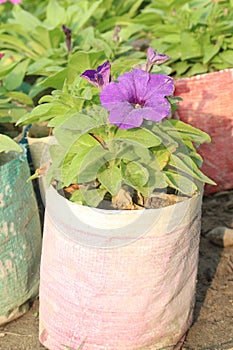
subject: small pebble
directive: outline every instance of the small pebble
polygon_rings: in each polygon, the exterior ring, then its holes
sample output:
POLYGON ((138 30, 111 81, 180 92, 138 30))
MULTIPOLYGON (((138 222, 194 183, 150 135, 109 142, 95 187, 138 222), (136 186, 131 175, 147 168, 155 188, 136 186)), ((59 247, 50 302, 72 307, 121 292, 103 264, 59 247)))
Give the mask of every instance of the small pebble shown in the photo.
POLYGON ((233 229, 221 226, 217 227, 208 232, 206 236, 209 240, 210 241, 215 244, 222 247, 226 247, 233 246, 233 229))

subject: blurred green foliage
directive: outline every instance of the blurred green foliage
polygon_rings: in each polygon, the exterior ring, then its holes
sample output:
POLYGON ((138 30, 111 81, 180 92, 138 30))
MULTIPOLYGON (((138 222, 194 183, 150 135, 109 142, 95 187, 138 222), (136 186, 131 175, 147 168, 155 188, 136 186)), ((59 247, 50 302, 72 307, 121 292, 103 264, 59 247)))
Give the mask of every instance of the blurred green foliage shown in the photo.
POLYGON ((166 65, 166 73, 170 73, 176 78, 205 73, 228 68, 233 66, 233 1, 193 0, 189 1, 179 0, 153 0, 149 1, 137 0, 80 0, 44 0, 40 1, 24 0, 21 5, 13 5, 9 2, 0 5, 0 15, 1 21, 0 30, 1 52, 5 54, 0 61, 0 122, 10 121, 14 123, 27 112, 36 106, 41 96, 50 93, 53 89, 62 90, 64 86, 73 85, 76 76, 86 69, 94 68, 106 59, 111 60, 113 74, 117 75, 144 61, 146 48, 150 45, 159 52, 169 55, 171 59, 166 65), (68 52, 63 31, 62 24, 72 30, 72 51, 68 52))

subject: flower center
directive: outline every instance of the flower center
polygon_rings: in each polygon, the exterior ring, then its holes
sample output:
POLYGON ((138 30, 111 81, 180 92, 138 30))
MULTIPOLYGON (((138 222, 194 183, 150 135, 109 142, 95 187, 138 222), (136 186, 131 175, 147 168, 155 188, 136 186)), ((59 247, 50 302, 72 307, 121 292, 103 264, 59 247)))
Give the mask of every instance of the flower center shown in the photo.
POLYGON ((137 103, 136 103, 134 107, 136 108, 134 109, 139 109, 143 107, 143 106, 137 103))

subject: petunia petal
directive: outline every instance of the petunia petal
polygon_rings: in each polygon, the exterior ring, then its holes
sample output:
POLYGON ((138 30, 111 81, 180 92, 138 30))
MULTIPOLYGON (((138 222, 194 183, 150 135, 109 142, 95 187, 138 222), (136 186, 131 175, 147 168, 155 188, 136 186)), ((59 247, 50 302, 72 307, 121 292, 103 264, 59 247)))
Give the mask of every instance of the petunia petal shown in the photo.
POLYGON ((85 71, 79 76, 85 79, 92 84, 98 87, 98 85, 96 77, 96 70, 87 70, 85 71))
POLYGON ((109 62, 110 61, 105 61, 102 65, 97 67, 97 81, 99 76, 100 80, 102 89, 108 85, 110 81, 111 70, 111 66, 109 62))
POLYGON ((136 93, 134 81, 132 72, 127 72, 118 77, 118 81, 120 86, 121 92, 124 95, 125 99, 126 100, 131 103, 136 103, 136 93))
POLYGON ((148 84, 150 79, 150 75, 149 73, 144 71, 145 70, 138 69, 134 69, 132 73, 133 73, 133 77, 135 89, 135 91, 138 105, 144 103, 146 93, 148 88, 148 84))
POLYGON ((173 94, 174 90, 174 80, 170 77, 167 76, 163 74, 151 74, 150 77, 147 88, 147 92, 145 96, 145 100, 152 98, 156 101, 157 96, 169 96, 173 94))
POLYGON ((115 124, 121 129, 127 129, 137 127, 141 125, 143 120, 142 116, 140 115, 141 114, 137 115, 134 114, 135 110, 130 103, 124 102, 126 103, 119 104, 121 105, 111 110, 109 117, 109 119, 110 123, 115 124))
POLYGON ((147 61, 150 66, 154 65, 155 64, 160 64, 165 62, 170 59, 170 57, 164 54, 157 54, 155 49, 154 51, 150 46, 147 51, 147 61))
POLYGON ((146 101, 145 105, 145 109, 149 108, 152 109, 154 114, 153 113, 152 117, 144 117, 144 119, 155 121, 161 120, 169 115, 169 114, 171 110, 171 106, 167 99, 163 97, 160 97, 155 100, 151 99, 146 101))
POLYGON ((161 112, 156 109, 149 107, 142 107, 144 108, 134 109, 134 111, 130 113, 133 114, 134 118, 139 119, 137 120, 141 119, 143 122, 143 119, 150 120, 156 122, 158 122, 162 120, 166 115, 163 116, 161 112))
POLYGON ((102 106, 108 110, 111 110, 111 104, 113 109, 115 103, 125 102, 125 97, 122 92, 121 88, 118 83, 112 82, 110 82, 103 90, 100 95, 100 99, 102 106))
POLYGON ((135 69, 131 72, 127 72, 122 75, 118 78, 118 80, 121 86, 121 90, 125 97, 130 103, 137 104, 142 104, 144 101, 144 97, 146 93, 147 89, 147 85, 149 81, 150 77, 149 73, 146 72, 140 69, 135 69))
POLYGON ((87 70, 79 76, 85 79, 95 86, 99 88, 101 90, 106 87, 110 80, 111 66, 109 62, 110 61, 105 61, 103 64, 97 67, 97 70, 87 70))

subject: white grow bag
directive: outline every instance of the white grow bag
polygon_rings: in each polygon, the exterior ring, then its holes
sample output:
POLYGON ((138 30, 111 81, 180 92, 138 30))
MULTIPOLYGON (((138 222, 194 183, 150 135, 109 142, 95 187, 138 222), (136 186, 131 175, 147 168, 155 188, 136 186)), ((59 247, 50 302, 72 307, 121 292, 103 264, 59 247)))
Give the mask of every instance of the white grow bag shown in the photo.
POLYGON ((40 299, 40 340, 43 345, 52 350, 71 348, 76 350, 83 341, 83 350, 111 350, 174 349, 177 344, 183 345, 181 340, 191 325, 194 306, 199 244, 202 195, 196 195, 192 198, 164 208, 133 211, 100 210, 78 205, 70 202, 56 192, 51 186, 47 192, 47 196, 41 270, 40 299))

